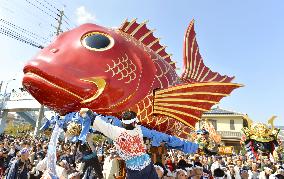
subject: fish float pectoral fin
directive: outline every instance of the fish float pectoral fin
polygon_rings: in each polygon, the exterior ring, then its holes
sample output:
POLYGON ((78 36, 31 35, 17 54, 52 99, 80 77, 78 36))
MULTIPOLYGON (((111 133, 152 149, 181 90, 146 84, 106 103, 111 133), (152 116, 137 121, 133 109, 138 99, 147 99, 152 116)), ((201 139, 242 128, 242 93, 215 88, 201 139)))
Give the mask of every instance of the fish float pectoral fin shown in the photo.
POLYGON ((185 84, 174 86, 168 88, 155 91, 154 95, 153 112, 155 114, 159 114, 168 116, 174 118, 189 127, 194 128, 195 123, 200 119, 203 113, 211 109, 212 106, 218 103, 222 98, 228 96, 234 89, 243 86, 239 84, 231 83, 211 82, 213 83, 201 83, 185 84))
POLYGON ((91 97, 80 102, 82 103, 86 103, 91 102, 98 98, 103 92, 106 86, 106 82, 103 78, 91 77, 93 78, 81 79, 81 80, 86 82, 93 83, 97 86, 97 90, 95 94, 91 97))

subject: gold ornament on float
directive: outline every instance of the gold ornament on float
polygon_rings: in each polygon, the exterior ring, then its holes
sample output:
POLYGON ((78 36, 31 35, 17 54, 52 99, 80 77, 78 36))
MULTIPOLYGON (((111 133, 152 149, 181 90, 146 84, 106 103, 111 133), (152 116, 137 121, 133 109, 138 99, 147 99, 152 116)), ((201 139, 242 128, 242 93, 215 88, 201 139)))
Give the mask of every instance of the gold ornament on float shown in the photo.
POLYGON ((74 122, 72 122, 68 125, 66 133, 68 136, 79 136, 81 132, 81 125, 74 122))
POLYGON ((249 138, 259 142, 269 142, 274 140, 277 139, 278 134, 280 130, 274 127, 274 120, 276 117, 277 116, 272 116, 268 121, 268 125, 269 123, 271 127, 270 128, 267 124, 261 123, 253 123, 251 119, 246 115, 245 118, 246 119, 248 123, 248 127, 244 127, 242 130, 247 138, 249 138))
POLYGON ((52 128, 48 128, 48 129, 43 132, 43 133, 46 137, 50 137, 52 133, 52 128))

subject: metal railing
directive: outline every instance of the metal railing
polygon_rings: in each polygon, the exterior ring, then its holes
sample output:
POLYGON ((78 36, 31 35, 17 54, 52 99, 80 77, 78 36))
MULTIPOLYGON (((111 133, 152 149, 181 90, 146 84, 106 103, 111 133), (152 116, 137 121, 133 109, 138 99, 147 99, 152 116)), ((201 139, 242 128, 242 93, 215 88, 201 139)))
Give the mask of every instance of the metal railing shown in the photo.
POLYGON ((217 133, 221 135, 223 137, 233 137, 236 138, 234 137, 241 138, 242 134, 241 132, 237 132, 227 131, 217 131, 217 133))

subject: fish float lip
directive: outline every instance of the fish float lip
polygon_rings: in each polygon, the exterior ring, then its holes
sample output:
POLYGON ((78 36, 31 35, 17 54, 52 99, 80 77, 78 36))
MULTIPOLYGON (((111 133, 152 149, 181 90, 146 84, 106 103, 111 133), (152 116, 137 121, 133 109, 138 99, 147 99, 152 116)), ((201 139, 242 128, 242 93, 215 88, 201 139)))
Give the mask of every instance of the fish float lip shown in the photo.
POLYGON ((103 92, 106 86, 106 82, 103 78, 99 77, 95 77, 83 79, 79 79, 82 81, 90 83, 94 83, 96 86, 98 90, 96 92, 93 96, 87 99, 85 99, 78 95, 70 91, 63 87, 58 85, 35 73, 31 72, 27 72, 26 71, 25 76, 31 76, 45 82, 46 83, 54 87, 71 95, 79 99, 80 99, 80 103, 88 103, 93 101, 99 97, 103 92))
POLYGON ((45 82, 46 83, 54 87, 71 95, 72 96, 73 96, 81 100, 82 101, 85 99, 80 96, 70 91, 63 87, 58 85, 53 82, 52 82, 41 76, 35 73, 31 72, 27 72, 26 71, 25 76, 30 76, 34 78, 38 79, 45 82))

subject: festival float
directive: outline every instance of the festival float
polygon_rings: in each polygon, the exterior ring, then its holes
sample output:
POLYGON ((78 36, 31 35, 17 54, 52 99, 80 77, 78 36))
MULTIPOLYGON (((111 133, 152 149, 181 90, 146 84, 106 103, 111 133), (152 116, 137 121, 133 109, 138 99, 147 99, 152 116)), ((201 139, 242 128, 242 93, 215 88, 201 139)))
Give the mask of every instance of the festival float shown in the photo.
POLYGON ((244 127, 242 130, 244 135, 242 137, 240 142, 243 147, 248 154, 251 159, 258 159, 261 157, 272 158, 277 161, 281 159, 281 155, 278 155, 284 150, 281 146, 281 142, 278 137, 280 130, 281 129, 275 128, 274 123, 276 116, 271 117, 268 121, 268 124, 270 124, 270 128, 267 124, 263 123, 255 123, 247 116, 245 116, 246 119, 248 123, 248 127, 244 127))
POLYGON ((217 133, 212 123, 205 119, 205 120, 202 124, 199 130, 198 130, 194 133, 192 133, 191 137, 191 141, 195 141, 199 146, 198 153, 202 155, 217 155, 215 154, 219 153, 219 149, 221 142, 221 135, 217 133))
POLYGON ((198 47, 194 25, 194 20, 191 21, 185 33, 183 48, 183 72, 180 77, 176 71, 176 63, 172 59, 171 54, 166 52, 166 46, 160 44, 160 38, 155 37, 152 30, 148 29, 146 21, 138 23, 136 18, 130 21, 125 20, 119 28, 115 29, 92 24, 85 24, 61 34, 49 45, 43 49, 31 60, 24 66, 23 86, 37 101, 58 113, 41 128, 46 130, 50 124, 54 124, 48 156, 51 170, 56 160, 54 147, 57 142, 59 134, 65 130, 71 141, 85 141, 87 133, 96 129, 90 130, 92 121, 82 119, 76 112, 83 108, 89 108, 97 114, 105 116, 105 120, 114 125, 120 126, 119 116, 125 111, 130 110, 136 112, 139 122, 149 130, 155 131, 151 139, 157 145, 166 141, 169 147, 176 148, 183 148, 191 132, 195 132, 195 125, 203 113, 207 111, 224 97, 228 96, 233 90, 243 85, 230 82, 235 78, 214 72, 205 66, 198 47), (173 136, 176 143, 168 142, 173 136), (160 136, 158 141, 155 135, 160 136))

